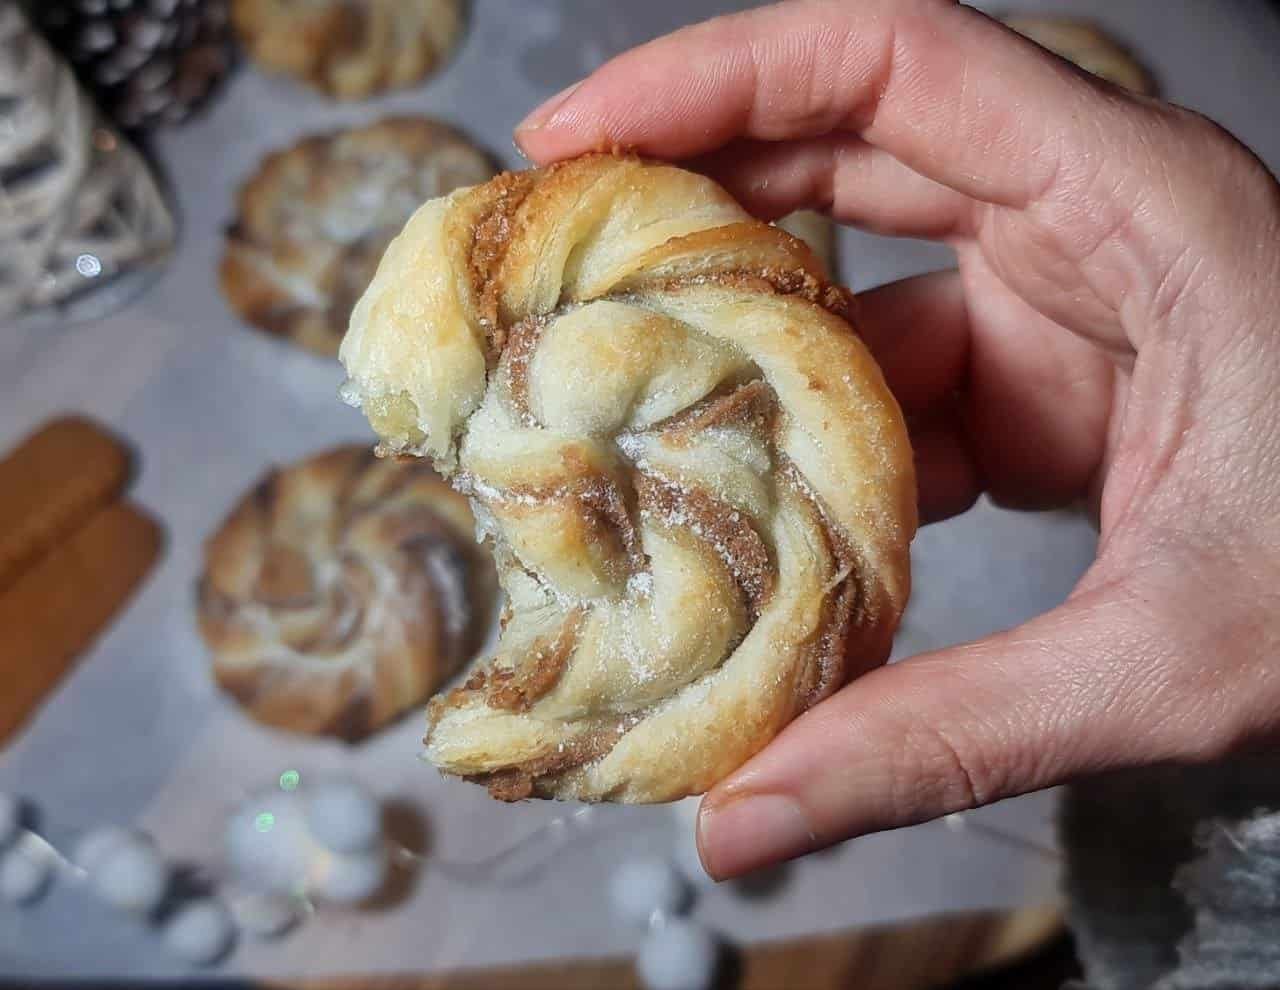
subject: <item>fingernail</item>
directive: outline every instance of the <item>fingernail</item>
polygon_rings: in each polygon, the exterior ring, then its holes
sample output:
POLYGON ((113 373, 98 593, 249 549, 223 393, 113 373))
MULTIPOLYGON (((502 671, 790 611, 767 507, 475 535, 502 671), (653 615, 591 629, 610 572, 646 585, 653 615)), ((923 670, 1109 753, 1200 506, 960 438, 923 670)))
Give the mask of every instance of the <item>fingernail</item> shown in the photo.
POLYGON ((697 837, 699 853, 704 867, 713 878, 722 879, 792 858, 814 850, 818 845, 817 837, 800 805, 793 798, 778 794, 749 794, 718 806, 704 807, 698 818, 697 837))
POLYGON ((517 136, 522 133, 526 133, 540 129, 570 97, 581 84, 579 80, 556 94, 544 102, 535 109, 518 124, 515 129, 517 136))

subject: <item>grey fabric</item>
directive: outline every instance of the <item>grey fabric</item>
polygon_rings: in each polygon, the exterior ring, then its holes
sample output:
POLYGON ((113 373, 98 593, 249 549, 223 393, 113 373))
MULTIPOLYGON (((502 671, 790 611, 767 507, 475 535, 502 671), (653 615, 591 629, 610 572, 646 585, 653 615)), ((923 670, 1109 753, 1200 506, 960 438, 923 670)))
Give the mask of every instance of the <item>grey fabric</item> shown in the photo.
POLYGON ((1272 990, 1280 989, 1280 757, 1267 756, 1196 768, 1167 768, 1112 774, 1068 789, 1059 825, 1066 858, 1065 884, 1071 921, 1090 990, 1272 990))
POLYGON ((1178 945, 1179 965, 1158 984, 1158 990, 1248 990, 1280 987, 1280 814, 1262 814, 1240 823, 1216 822, 1203 828, 1200 837, 1205 852, 1175 874, 1174 886, 1194 909, 1194 926, 1178 945))

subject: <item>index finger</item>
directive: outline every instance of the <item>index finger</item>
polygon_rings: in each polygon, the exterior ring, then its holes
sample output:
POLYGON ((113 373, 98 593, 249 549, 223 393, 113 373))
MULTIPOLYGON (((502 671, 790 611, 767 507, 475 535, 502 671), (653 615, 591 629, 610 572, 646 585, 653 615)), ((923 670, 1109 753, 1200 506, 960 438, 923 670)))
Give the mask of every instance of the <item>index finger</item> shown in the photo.
POLYGON ((1022 207, 1045 193, 1062 167, 1061 155, 1092 156, 1126 140, 1126 126, 1118 121, 1113 134, 1096 125, 1121 97, 982 14, 949 0, 865 0, 859 3, 801 0, 720 18, 682 30, 617 57, 572 90, 539 109, 516 130, 517 142, 534 161, 545 162, 618 146, 661 158, 683 158, 712 151, 737 138, 797 140, 840 131, 855 133, 923 175, 981 201, 1022 207))

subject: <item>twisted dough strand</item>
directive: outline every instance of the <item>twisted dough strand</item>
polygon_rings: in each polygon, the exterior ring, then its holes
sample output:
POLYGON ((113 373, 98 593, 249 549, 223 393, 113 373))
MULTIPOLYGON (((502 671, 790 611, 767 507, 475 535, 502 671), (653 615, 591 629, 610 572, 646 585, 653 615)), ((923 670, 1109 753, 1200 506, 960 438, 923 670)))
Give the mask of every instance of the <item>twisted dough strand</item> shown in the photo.
POLYGON ((874 362, 848 324, 852 300, 798 239, 750 217, 713 181, 673 167, 605 156, 590 156, 546 169, 510 174, 423 206, 389 249, 356 311, 340 354, 349 374, 347 397, 363 406, 386 452, 429 455, 472 498, 482 532, 491 538, 509 603, 495 658, 430 708, 426 756, 447 772, 483 780, 498 797, 550 796, 637 802, 667 800, 704 790, 756 752, 790 720, 856 671, 883 660, 909 590, 908 545, 916 527, 912 462, 901 416, 874 362))

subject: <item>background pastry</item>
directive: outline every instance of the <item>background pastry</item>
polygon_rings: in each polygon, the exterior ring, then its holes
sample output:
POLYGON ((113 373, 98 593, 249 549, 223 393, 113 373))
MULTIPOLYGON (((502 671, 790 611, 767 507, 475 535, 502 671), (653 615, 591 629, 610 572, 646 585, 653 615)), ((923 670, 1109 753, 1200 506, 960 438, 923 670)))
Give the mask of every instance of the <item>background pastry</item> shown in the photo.
POLYGON ((198 587, 199 629, 213 652, 217 682, 261 721, 297 731, 359 739, 422 700, 475 654, 487 632, 497 587, 492 566, 474 542, 472 517, 465 500, 422 464, 379 460, 365 448, 347 445, 267 475, 241 501, 205 546, 205 570, 198 587))
POLYGON ((481 529, 490 536, 509 603, 495 658, 429 709, 428 757, 447 772, 483 780, 498 797, 549 796, 636 802, 667 800, 702 791, 741 764, 792 719, 855 672, 884 659, 909 589, 908 545, 916 526, 913 463, 901 415, 869 353, 848 324, 851 302, 801 241, 753 218, 713 181, 674 167, 596 155, 540 170, 502 175, 487 184, 425 205, 392 244, 354 315, 340 354, 349 374, 346 398, 363 406, 386 451, 428 455, 472 497, 481 529))
POLYGON ((1126 49, 1090 22, 1067 18, 1021 16, 1009 16, 1004 22, 1014 30, 1083 69, 1118 85, 1142 94, 1153 95, 1156 90, 1154 80, 1126 49))
POLYGON ((229 230, 220 270, 221 288, 232 307, 247 321, 321 354, 335 354, 354 304, 368 284, 385 247, 423 200, 487 180, 495 171, 488 158, 452 128, 423 118, 391 118, 364 128, 309 138, 266 158, 255 175, 239 191, 238 216, 229 230))
POLYGON ((384 90, 410 85, 428 75, 447 59, 463 34, 462 0, 232 0, 232 21, 248 54, 265 69, 298 78, 339 99, 360 99, 384 90))

